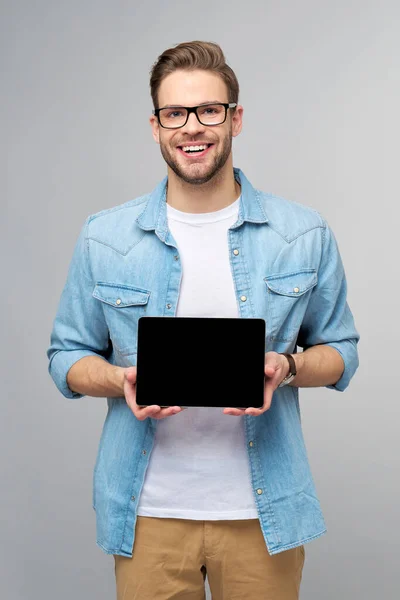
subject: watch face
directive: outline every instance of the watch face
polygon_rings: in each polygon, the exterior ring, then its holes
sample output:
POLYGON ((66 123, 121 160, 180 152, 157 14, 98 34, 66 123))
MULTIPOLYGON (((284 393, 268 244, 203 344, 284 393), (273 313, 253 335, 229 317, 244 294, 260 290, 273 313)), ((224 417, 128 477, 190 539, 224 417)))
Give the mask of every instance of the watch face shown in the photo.
POLYGON ((278 387, 282 387, 288 384, 294 379, 295 375, 293 374, 289 374, 281 383, 278 387))

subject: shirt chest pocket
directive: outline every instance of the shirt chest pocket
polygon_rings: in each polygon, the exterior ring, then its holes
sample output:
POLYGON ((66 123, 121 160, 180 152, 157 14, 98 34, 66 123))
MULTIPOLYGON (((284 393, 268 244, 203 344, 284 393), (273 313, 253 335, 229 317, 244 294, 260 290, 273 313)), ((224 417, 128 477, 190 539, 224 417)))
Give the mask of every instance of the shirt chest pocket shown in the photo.
POLYGON ((266 325, 267 337, 274 341, 292 341, 296 339, 309 302, 310 296, 314 287, 317 283, 317 273, 315 269, 308 268, 293 272, 272 274, 264 278, 267 292, 267 314, 266 325))
POLYGON ((137 352, 137 337, 138 321, 140 317, 146 314, 147 307, 150 296, 150 291, 140 288, 123 284, 110 283, 104 282, 97 282, 92 294, 94 298, 102 303, 103 312, 109 331, 111 340, 116 351, 122 355, 129 355, 137 352))

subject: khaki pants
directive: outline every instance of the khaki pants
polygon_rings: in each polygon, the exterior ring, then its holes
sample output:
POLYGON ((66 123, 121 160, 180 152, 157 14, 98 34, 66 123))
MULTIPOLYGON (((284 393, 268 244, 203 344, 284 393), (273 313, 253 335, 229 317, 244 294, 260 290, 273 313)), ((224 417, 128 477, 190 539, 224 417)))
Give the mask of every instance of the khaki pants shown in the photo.
POLYGON ((303 545, 271 556, 267 550, 258 519, 205 521, 137 516, 135 539, 132 558, 114 555, 117 593, 117 600, 205 600, 205 579, 207 574, 213 600, 298 600, 305 554, 303 545))

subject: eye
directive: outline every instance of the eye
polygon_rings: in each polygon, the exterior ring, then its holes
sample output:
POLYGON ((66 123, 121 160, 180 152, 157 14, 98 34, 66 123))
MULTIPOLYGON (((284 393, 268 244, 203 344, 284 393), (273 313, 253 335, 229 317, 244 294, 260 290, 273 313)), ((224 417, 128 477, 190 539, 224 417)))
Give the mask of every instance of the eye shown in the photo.
POLYGON ((174 110, 176 111, 171 111, 166 114, 167 118, 174 118, 182 116, 182 111, 174 110))
POLYGON ((212 115, 217 113, 218 112, 215 107, 207 107, 203 111, 202 110, 203 114, 212 115))

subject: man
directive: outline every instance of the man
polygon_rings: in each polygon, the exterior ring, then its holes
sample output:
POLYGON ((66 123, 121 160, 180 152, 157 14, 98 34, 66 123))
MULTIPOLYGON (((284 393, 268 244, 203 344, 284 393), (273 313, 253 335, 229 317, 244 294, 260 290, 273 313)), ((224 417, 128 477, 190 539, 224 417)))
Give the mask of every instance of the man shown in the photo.
MULTIPOLYGON (((323 386, 343 391, 356 371, 358 335, 346 299, 346 279, 334 236, 320 215, 308 208, 254 189, 241 170, 233 167, 232 138, 241 132, 243 109, 238 103, 239 85, 218 44, 192 41, 164 51, 152 69, 150 86, 155 109, 150 119, 152 133, 167 164, 167 176, 152 193, 88 217, 77 242, 55 321, 48 352, 50 373, 63 396, 77 399, 84 395, 107 397, 108 409, 95 466, 93 503, 97 519, 97 544, 114 557, 118 600, 172 599, 203 600, 206 574, 214 600, 297 600, 304 561, 304 544, 324 534, 326 529, 310 470, 300 424, 298 387, 323 386), (266 320, 265 395, 263 408, 234 409, 137 407, 135 392, 138 319, 143 315, 260 318, 266 320)), ((207 356, 202 363, 193 365, 193 384, 207 372, 207 356)), ((161 360, 168 351, 168 339, 159 339, 154 347, 161 360)), ((232 378, 246 348, 237 347, 232 378)))

